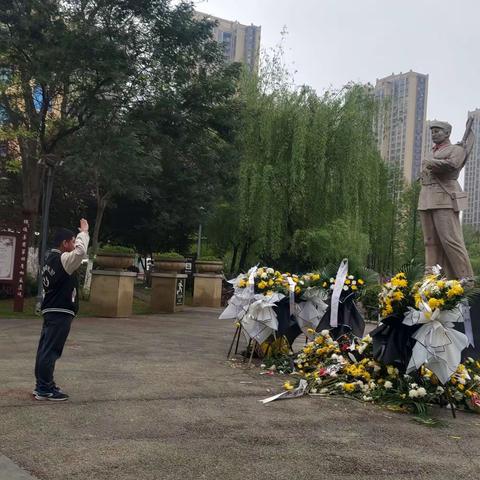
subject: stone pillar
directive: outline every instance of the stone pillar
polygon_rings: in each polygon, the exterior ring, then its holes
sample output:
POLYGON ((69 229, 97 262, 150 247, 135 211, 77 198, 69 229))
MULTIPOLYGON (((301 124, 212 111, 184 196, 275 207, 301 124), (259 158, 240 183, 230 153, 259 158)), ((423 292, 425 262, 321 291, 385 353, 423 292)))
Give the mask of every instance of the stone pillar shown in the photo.
POLYGON ((194 287, 193 304, 194 306, 213 307, 221 308, 222 284, 223 275, 212 273, 198 273, 194 275, 194 287))
POLYGON ((187 275, 174 273, 152 273, 151 276, 152 281, 151 294, 151 308, 153 313, 174 313, 183 309, 185 297, 185 288, 187 275))
POLYGON ((92 278, 90 294, 90 302, 96 315, 103 317, 128 317, 132 315, 134 283, 137 276, 135 272, 122 271, 94 270, 92 273, 92 278))

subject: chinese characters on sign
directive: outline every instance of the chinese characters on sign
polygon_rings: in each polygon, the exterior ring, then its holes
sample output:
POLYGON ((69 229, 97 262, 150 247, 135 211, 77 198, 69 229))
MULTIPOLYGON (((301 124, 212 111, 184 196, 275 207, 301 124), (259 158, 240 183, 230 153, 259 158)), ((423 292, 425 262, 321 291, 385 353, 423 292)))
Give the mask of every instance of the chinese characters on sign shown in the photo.
POLYGON ((17 277, 15 298, 14 305, 14 311, 23 311, 24 294, 26 277, 28 249, 28 241, 30 225, 29 219, 24 219, 20 234, 20 248, 16 251, 20 251, 17 257, 17 277))
POLYGON ((20 226, 11 227, 4 230, 0 230, 0 283, 6 291, 14 295, 14 305, 13 310, 16 312, 23 311, 25 289, 27 268, 28 244, 30 225, 30 220, 25 218, 20 226))

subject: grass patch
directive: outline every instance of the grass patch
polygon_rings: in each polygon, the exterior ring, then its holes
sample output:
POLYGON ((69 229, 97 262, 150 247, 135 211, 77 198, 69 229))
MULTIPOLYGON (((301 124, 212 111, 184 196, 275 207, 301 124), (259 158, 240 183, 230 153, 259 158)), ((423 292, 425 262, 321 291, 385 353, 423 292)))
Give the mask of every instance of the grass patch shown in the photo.
MULTIPOLYGON (((31 318, 40 318, 34 314, 35 309, 36 299, 35 297, 30 297, 24 299, 24 312, 13 312, 13 299, 0 300, 0 318, 26 319, 31 318)), ((145 315, 151 313, 150 306, 149 304, 134 297, 133 302, 133 315, 145 315)), ((94 316, 94 307, 87 301, 82 301, 81 299, 78 317, 90 317, 94 316)))

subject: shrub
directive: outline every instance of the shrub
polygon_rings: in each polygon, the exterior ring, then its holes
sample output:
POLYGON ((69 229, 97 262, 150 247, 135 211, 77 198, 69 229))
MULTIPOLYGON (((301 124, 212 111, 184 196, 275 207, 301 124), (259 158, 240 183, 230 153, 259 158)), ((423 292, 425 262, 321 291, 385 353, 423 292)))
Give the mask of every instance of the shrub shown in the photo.
POLYGON ((136 253, 134 249, 129 247, 114 245, 113 245, 108 244, 103 246, 99 249, 97 253, 101 255, 104 254, 113 254, 111 253, 120 254, 134 254, 136 253))
POLYGON ((197 261, 208 261, 223 262, 223 260, 221 258, 213 256, 202 256, 198 258, 197 261))
POLYGON ((154 260, 185 260, 184 256, 176 252, 172 251, 168 252, 166 252, 154 253, 153 258, 154 256, 154 260))

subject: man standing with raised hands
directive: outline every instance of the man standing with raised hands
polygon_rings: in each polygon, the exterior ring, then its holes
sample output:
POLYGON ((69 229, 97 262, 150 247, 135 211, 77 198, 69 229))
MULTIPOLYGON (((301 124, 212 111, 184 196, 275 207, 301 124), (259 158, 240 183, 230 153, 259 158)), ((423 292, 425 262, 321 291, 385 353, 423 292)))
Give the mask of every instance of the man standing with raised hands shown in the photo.
POLYGON ((35 368, 36 386, 33 392, 35 400, 64 401, 70 398, 54 383, 54 372, 56 360, 62 355, 63 349, 69 333, 72 321, 78 311, 78 280, 76 271, 86 256, 89 242, 88 223, 85 219, 81 219, 78 236, 68 229, 59 229, 54 236, 54 247, 51 251, 42 270, 42 280, 44 291, 44 295, 41 307, 41 311, 43 318, 43 325, 37 352, 35 368))

